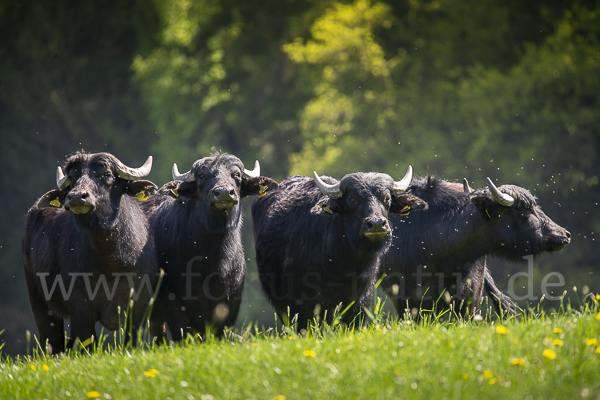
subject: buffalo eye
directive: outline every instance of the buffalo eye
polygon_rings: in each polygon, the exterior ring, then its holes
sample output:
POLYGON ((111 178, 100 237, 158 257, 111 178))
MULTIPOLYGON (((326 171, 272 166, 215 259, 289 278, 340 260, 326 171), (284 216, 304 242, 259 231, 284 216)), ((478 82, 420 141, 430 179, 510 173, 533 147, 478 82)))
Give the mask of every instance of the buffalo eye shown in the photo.
POLYGON ((232 176, 235 180, 241 180, 241 173, 237 171, 233 173, 232 176))
POLYGON ((197 179, 200 180, 205 178, 205 174, 203 173, 201 173, 197 175, 197 179))
POLYGON ((386 194, 384 198, 383 203, 389 207, 391 204, 391 196, 388 194, 386 194))

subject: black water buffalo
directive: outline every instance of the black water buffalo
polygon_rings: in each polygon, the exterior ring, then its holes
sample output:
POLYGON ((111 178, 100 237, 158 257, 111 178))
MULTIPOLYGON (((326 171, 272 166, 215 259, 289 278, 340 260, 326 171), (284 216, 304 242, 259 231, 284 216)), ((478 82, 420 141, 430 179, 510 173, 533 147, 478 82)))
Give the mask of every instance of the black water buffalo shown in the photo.
POLYGON ((261 177, 258 160, 253 171, 246 170, 241 160, 234 155, 216 153, 196 161, 189 172, 180 175, 176 165, 173 166, 173 181, 166 184, 143 205, 154 233, 160 265, 166 273, 157 305, 159 312, 164 313, 174 339, 179 340, 188 333, 197 333, 204 335, 209 327, 218 335, 222 334, 224 326, 233 326, 239 310, 246 269, 246 263, 241 239, 242 217, 240 201, 243 197, 258 194, 278 185, 270 178, 261 177))
POLYGON ((403 193, 411 181, 412 171, 411 167, 401 182, 395 182, 389 175, 380 173, 354 173, 344 176, 341 181, 328 177, 320 177, 314 172, 314 179, 298 175, 288 178, 280 184, 279 188, 255 199, 252 206, 257 263, 259 276, 264 292, 282 320, 286 324, 297 314, 297 330, 306 329, 307 323, 315 314, 330 321, 334 310, 341 302, 344 308, 355 302, 344 316, 342 321, 350 323, 362 308, 368 304, 378 273, 378 262, 391 243, 390 227, 388 221, 389 213, 406 213, 411 209, 423 209, 427 205, 418 198, 403 193))
POLYGON ((489 190, 483 189, 472 192, 465 179, 463 186, 430 176, 414 180, 406 192, 426 200, 429 206, 428 211, 404 216, 392 216, 391 221, 394 232, 393 244, 382 260, 382 272, 389 276, 381 283, 384 290, 395 299, 394 304, 400 314, 407 306, 429 308, 445 288, 455 287, 459 298, 468 295, 472 297, 471 313, 479 306, 483 288, 488 292, 497 309, 514 314, 517 305, 496 287, 486 265, 486 256, 490 255, 514 261, 522 261, 523 256, 560 250, 570 242, 570 233, 555 223, 545 215, 530 192, 518 186, 504 185, 498 188, 488 179, 489 190))
POLYGON ((124 314, 128 309, 131 289, 135 289, 133 307, 129 313, 134 329, 139 325, 147 308, 157 282, 159 269, 151 235, 146 218, 135 197, 142 198, 156 191, 156 186, 151 182, 139 179, 148 175, 152 164, 152 157, 139 169, 128 168, 113 155, 106 153, 89 154, 81 152, 66 159, 65 176, 59 166, 57 172, 57 189, 45 193, 28 211, 25 232, 22 239, 23 262, 30 303, 41 338, 41 343, 54 352, 64 351, 65 343, 63 317, 70 318, 70 337, 68 348, 72 347, 76 340, 85 341, 94 335, 94 327, 97 320, 110 330, 116 330, 125 319, 124 314))

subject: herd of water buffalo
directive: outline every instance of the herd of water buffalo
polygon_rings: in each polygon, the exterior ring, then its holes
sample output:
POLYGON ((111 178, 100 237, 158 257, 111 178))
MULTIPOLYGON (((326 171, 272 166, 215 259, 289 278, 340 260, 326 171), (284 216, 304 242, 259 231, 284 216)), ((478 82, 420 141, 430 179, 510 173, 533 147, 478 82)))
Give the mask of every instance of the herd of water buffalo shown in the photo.
POLYGON ((31 306, 43 345, 55 353, 94 337, 96 321, 111 331, 121 328, 125 309, 134 330, 145 323, 150 308, 150 334, 160 339, 169 334, 176 342, 189 334, 204 334, 209 327, 218 334, 236 321, 247 267, 241 237, 242 216, 240 201, 247 196, 255 196, 251 209, 259 276, 263 291, 284 323, 295 317, 298 331, 304 329, 315 316, 329 321, 337 306, 347 308, 342 321, 351 324, 362 308, 368 306, 377 280, 385 274, 382 285, 400 314, 408 307, 430 306, 446 288, 454 297, 468 299, 469 312, 476 312, 485 289, 499 311, 514 314, 517 305, 497 288, 486 266, 487 254, 515 261, 524 256, 559 250, 570 242, 570 233, 547 217, 527 190, 510 184, 497 187, 488 178, 488 188, 472 190, 465 179, 462 185, 431 176, 413 179, 411 166, 400 182, 383 173, 350 173, 339 180, 314 173, 312 178, 294 175, 279 183, 261 175, 258 161, 253 170, 247 170, 237 156, 216 153, 196 161, 189 172, 182 174, 173 165, 173 180, 160 188, 144 178, 151 172, 151 156, 141 168, 129 168, 111 154, 79 152, 67 158, 64 168, 57 168, 57 188, 42 195, 28 211, 22 243, 23 263, 31 306), (70 319, 70 337, 66 341, 64 318, 70 319))

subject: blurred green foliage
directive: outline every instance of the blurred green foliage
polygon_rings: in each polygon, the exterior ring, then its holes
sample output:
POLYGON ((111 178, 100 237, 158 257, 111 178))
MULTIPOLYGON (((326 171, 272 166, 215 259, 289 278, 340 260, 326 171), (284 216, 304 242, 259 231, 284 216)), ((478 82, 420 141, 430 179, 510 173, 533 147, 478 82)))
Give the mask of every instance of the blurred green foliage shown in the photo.
MULTIPOLYGON (((27 2, 8 0, 0 4, 0 178, 5 194, 0 222, 0 313, 6 332, 0 338, 18 349, 26 328, 34 330, 21 270, 20 241, 26 211, 36 198, 54 186, 55 166, 78 148, 112 152, 128 164, 139 166, 150 153, 156 157, 151 179, 160 185, 169 180, 173 161, 183 170, 215 147, 238 155, 249 167, 259 158, 263 173, 280 180, 291 174, 310 174, 313 170, 337 177, 359 170, 378 170, 400 178, 410 163, 419 174, 435 173, 457 182, 466 176, 475 188, 484 186, 486 175, 502 183, 519 184, 537 194, 548 215, 573 233, 573 243, 559 255, 542 258, 535 268, 563 272, 568 286, 585 284, 595 291, 600 290, 596 233, 600 230, 600 157, 600 1, 528 1, 507 0, 297 1, 134 0, 27 2)), ((252 263, 246 290, 246 318, 272 322, 272 313, 262 300, 252 263)), ((254 257, 250 219, 246 218, 245 245, 248 258, 254 257)), ((501 264, 495 271, 500 280, 522 267, 501 264)))

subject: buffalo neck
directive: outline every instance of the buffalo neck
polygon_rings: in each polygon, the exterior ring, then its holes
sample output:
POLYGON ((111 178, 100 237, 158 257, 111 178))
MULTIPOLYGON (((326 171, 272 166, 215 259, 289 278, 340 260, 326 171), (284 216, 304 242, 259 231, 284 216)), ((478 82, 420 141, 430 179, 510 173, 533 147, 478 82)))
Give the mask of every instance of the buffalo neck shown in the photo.
POLYGON ((95 213, 90 215, 76 215, 66 210, 75 221, 74 228, 81 239, 87 238, 90 248, 120 264, 134 265, 148 242, 149 231, 146 219, 136 200, 124 196, 117 206, 111 205, 110 212, 103 212, 100 216, 95 213))

